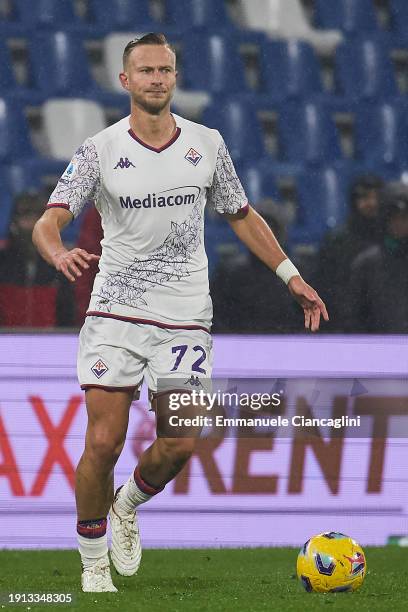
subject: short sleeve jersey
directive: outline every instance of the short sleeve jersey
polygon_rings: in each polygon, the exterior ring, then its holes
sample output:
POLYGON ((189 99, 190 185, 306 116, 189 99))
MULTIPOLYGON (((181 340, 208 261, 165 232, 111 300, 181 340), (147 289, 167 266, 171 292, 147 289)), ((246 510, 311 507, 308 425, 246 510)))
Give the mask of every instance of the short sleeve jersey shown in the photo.
POLYGON ((101 216, 103 231, 102 252, 87 314, 106 316, 126 320, 155 323, 165 327, 210 328, 212 319, 212 303, 209 295, 208 266, 204 245, 204 209, 208 200, 219 213, 234 214, 248 209, 247 200, 222 137, 217 131, 174 115, 177 130, 171 140, 158 150, 142 142, 131 130, 128 116, 89 139, 78 149, 50 197, 48 207, 65 207, 76 217, 88 201, 93 200, 101 216))

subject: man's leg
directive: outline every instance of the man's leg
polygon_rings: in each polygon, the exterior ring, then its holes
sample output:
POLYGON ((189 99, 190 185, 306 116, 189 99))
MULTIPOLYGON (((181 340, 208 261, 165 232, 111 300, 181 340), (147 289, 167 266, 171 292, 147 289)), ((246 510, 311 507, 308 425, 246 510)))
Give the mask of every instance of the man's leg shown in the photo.
MULTIPOLYGON (((139 463, 127 481, 116 493, 110 513, 112 532, 112 538, 111 559, 118 572, 123 575, 131 575, 135 574, 139 566, 141 558, 141 546, 135 511, 140 504, 144 503, 163 490, 166 484, 178 474, 192 455, 199 430, 195 431, 191 435, 197 437, 185 437, 175 438, 159 437, 153 443, 139 458, 139 463)), ((168 399, 165 395, 159 399, 159 406, 153 405, 158 420, 161 408, 168 412, 168 399)))
POLYGON ((113 471, 124 444, 128 425, 129 409, 133 396, 133 392, 123 391, 114 391, 110 392, 92 387, 86 393, 86 401, 88 417, 88 423, 85 442, 85 449, 76 470, 76 497, 78 521, 77 526, 79 549, 84 570, 91 569, 94 565, 107 557, 106 517, 113 497, 113 471))

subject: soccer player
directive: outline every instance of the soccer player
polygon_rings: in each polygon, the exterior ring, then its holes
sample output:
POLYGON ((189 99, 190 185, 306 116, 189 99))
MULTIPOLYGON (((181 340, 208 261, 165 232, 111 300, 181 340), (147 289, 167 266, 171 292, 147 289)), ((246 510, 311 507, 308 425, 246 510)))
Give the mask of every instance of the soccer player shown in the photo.
POLYGON ((125 484, 113 494, 113 471, 125 441, 130 405, 144 378, 148 385, 152 408, 157 409, 169 396, 157 393, 157 379, 184 379, 186 386, 211 375, 212 347, 210 332, 212 312, 203 235, 205 204, 210 204, 227 219, 240 239, 286 283, 290 292, 303 308, 306 328, 317 331, 321 317, 328 319, 325 306, 317 294, 302 278, 280 247, 268 226, 249 204, 220 133, 170 113, 170 103, 176 83, 175 53, 162 34, 151 33, 129 42, 124 51, 120 83, 130 94, 131 114, 86 141, 78 149, 50 197, 46 210, 34 229, 33 240, 43 257, 73 282, 98 257, 78 248, 67 250, 62 243, 59 233, 82 209, 86 202, 93 200, 101 216, 104 233, 102 252, 85 323, 79 335, 78 375, 82 390, 86 390, 88 421, 84 451, 76 471, 77 534, 82 564, 82 590, 91 592, 116 591, 111 579, 106 533, 107 517, 109 512, 112 534, 111 560, 119 574, 132 576, 137 570, 142 556, 135 508, 161 491, 185 465, 194 450, 194 438, 158 438, 142 455, 137 466, 125 484))

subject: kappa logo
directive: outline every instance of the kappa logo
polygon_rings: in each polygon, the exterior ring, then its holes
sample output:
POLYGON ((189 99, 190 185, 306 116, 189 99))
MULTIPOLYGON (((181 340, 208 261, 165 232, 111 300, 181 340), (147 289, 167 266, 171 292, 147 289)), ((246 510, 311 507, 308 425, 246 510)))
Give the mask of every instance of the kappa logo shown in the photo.
POLYGON ((92 366, 91 370, 99 380, 108 370, 109 369, 104 362, 100 359, 92 366))
POLYGON ((133 163, 126 157, 124 159, 122 156, 114 168, 115 169, 120 168, 122 169, 131 167, 135 167, 133 163))
POLYGON ((185 381, 184 385, 198 386, 202 386, 198 376, 191 375, 189 379, 185 381))
POLYGON ((185 154, 185 159, 195 166, 199 163, 202 158, 202 155, 195 150, 194 148, 190 148, 186 155, 185 154))

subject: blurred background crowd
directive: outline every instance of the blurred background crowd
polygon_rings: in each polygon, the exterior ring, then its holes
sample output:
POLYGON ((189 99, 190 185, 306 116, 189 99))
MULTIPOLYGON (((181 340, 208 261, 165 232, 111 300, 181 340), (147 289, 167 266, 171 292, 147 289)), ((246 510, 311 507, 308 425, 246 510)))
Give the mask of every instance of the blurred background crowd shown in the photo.
MULTIPOLYGON (((31 244, 31 231, 51 192, 76 148, 88 137, 128 114, 129 102, 118 81, 123 49, 129 40, 148 31, 163 31, 177 49, 179 85, 174 101, 174 112, 221 130, 251 203, 264 217, 305 278, 318 290, 328 307, 331 319, 323 331, 341 333, 405 333, 408 325, 408 0, 57 0, 0 0, 0 327, 78 327, 83 321, 95 269, 72 285, 40 259, 31 244)), ((302 333, 302 313, 279 280, 239 244, 225 220, 208 209, 206 241, 215 314, 214 331, 220 333, 302 333)), ((91 204, 64 232, 65 243, 99 254, 102 235, 98 214, 91 204)))

